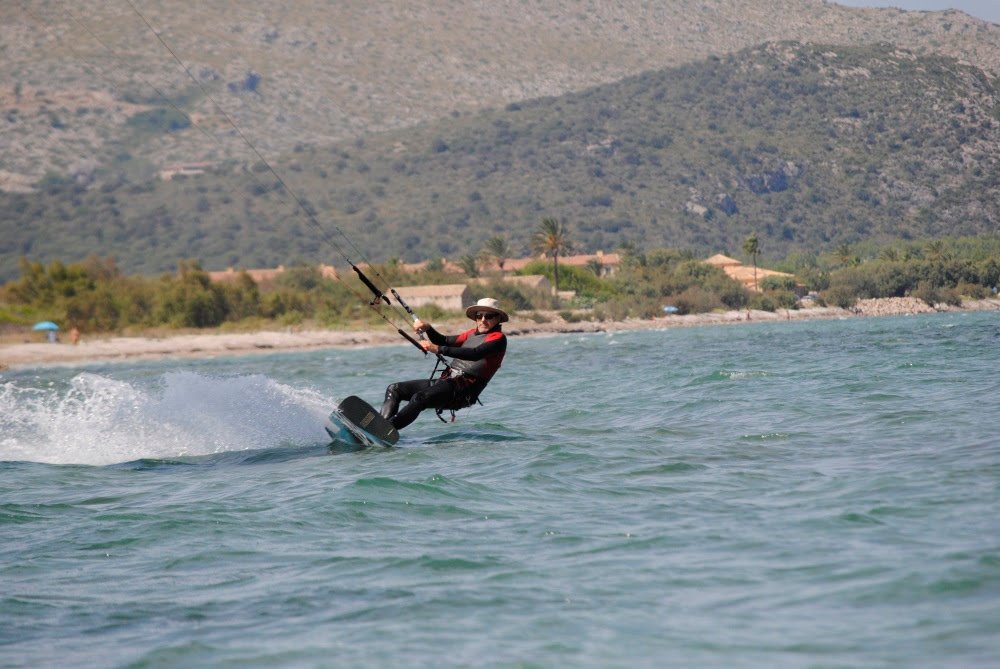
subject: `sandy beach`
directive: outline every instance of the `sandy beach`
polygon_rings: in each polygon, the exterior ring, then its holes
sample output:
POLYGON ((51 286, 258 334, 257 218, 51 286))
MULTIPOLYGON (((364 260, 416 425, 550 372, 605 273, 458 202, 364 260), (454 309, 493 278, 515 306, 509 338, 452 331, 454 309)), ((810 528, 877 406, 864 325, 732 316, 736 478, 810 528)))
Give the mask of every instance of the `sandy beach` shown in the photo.
MULTIPOLYGON (((31 342, 0 345, 0 369, 28 368, 121 360, 206 357, 323 349, 406 344, 396 332, 386 327, 373 327, 367 330, 265 330, 247 333, 227 333, 211 332, 153 337, 85 336, 78 344, 31 342)), ((515 315, 503 328, 510 337, 623 331, 730 324, 750 324, 759 322, 912 315, 948 311, 1000 311, 1000 299, 968 300, 960 307, 938 305, 933 308, 915 298, 885 298, 861 301, 851 310, 832 307, 817 307, 773 312, 759 311, 734 311, 688 315, 674 315, 651 319, 629 319, 622 321, 567 321, 554 311, 536 315, 538 322, 523 315, 515 315)), ((459 319, 434 323, 442 332, 456 332, 468 326, 468 321, 459 319)))

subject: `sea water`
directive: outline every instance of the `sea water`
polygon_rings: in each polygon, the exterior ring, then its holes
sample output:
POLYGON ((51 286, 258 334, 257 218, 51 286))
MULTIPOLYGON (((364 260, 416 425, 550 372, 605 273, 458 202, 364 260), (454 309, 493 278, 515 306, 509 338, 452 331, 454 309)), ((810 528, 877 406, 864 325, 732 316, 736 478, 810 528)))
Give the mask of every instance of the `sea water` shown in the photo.
POLYGON ((377 406, 389 381, 427 376, 432 364, 407 344, 369 349, 10 370, 0 375, 0 667, 1000 667, 1000 322, 996 314, 942 314, 915 317, 769 323, 511 340, 505 365, 477 405, 446 425, 427 412, 392 447, 355 451, 327 443, 322 421, 340 397, 357 393, 377 406))

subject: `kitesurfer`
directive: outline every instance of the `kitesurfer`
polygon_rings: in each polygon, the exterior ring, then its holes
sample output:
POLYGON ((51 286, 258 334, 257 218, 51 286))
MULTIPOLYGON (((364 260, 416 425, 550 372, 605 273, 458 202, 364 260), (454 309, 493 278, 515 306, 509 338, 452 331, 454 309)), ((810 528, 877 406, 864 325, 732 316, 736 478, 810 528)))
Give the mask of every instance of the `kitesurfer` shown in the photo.
POLYGON ((506 351, 507 341, 500 325, 509 320, 508 314, 500 308, 498 300, 491 298, 484 298, 466 309, 466 316, 476 322, 476 327, 457 335, 444 336, 427 323, 415 318, 413 325, 416 332, 426 334, 427 339, 418 342, 425 351, 453 358, 448 364, 449 368, 437 379, 420 379, 393 383, 387 387, 381 414, 400 430, 412 423, 424 409, 457 410, 475 403, 479 395, 500 367, 506 351), (399 411, 400 400, 409 402, 399 411))

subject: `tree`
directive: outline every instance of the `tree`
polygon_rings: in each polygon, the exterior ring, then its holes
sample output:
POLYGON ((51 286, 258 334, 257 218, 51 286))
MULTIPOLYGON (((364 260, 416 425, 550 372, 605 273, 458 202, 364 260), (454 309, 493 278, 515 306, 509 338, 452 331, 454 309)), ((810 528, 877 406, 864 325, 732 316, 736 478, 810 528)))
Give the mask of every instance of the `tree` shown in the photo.
POLYGON ((557 293, 559 289, 558 257, 560 253, 565 253, 570 250, 571 245, 565 225, 555 218, 546 217, 542 219, 538 230, 532 239, 532 247, 545 255, 550 255, 553 259, 554 286, 557 293))
POLYGON ((944 244, 939 240, 932 240, 926 243, 925 250, 927 260, 938 261, 945 259, 945 255, 944 244))
POLYGON ((486 258, 494 260, 497 264, 498 268, 502 271, 506 260, 510 254, 510 248, 506 240, 503 236, 495 236, 487 240, 481 254, 486 258))
POLYGON ((837 260, 843 265, 846 266, 851 265, 853 257, 852 255, 850 246, 845 243, 841 243, 837 248, 835 252, 837 260))
POLYGON ((900 257, 898 250, 893 247, 886 247, 880 250, 879 255, 880 259, 890 262, 895 262, 899 261, 900 257))
POLYGON ((743 248, 744 253, 752 257, 754 272, 754 288, 755 292, 758 292, 757 279, 757 256, 759 252, 759 241, 756 233, 753 233, 744 241, 743 248))
POLYGON ((469 254, 462 257, 459 261, 459 265, 470 278, 478 277, 479 271, 476 256, 469 254))
POLYGON ((174 326, 195 327, 200 328, 217 326, 225 320, 227 313, 227 305, 221 289, 218 285, 211 282, 209 277, 196 260, 179 261, 177 277, 166 275, 163 279, 159 297, 159 311, 158 316, 162 321, 174 326))
POLYGON ((621 259, 621 266, 625 268, 645 267, 647 260, 645 254, 643 254, 633 241, 624 241, 619 247, 619 252, 621 259))

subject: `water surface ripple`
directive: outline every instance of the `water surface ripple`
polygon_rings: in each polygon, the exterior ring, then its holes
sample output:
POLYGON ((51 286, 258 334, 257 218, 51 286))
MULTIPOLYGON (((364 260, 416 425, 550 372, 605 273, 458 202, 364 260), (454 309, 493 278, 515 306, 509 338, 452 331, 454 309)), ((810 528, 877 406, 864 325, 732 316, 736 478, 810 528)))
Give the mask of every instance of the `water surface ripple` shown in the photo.
POLYGON ((1000 667, 1000 379, 996 314, 945 314, 920 317, 762 324, 512 340, 504 368, 478 406, 446 426, 427 414, 404 433, 398 448, 354 451, 325 443, 322 417, 340 397, 357 393, 376 403, 388 381, 429 373, 407 346, 207 360, 148 362, 5 372, 0 384, 0 666, 239 667, 1000 667))

